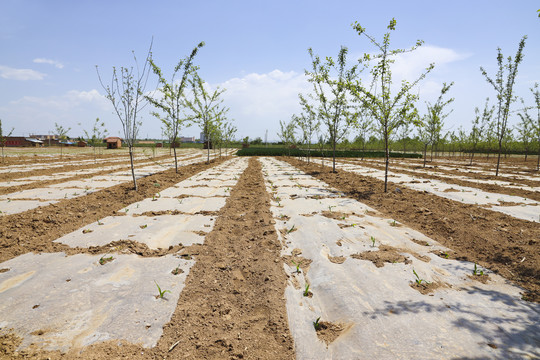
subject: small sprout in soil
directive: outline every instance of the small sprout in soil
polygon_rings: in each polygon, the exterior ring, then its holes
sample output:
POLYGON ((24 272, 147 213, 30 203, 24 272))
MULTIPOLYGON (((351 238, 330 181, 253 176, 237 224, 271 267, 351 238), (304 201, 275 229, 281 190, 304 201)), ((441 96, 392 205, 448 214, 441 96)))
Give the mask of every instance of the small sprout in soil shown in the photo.
POLYGON ((441 254, 447 259, 449 258, 449 256, 448 252, 445 252, 441 254))
POLYGON ((8 199, 7 203, 8 201, 8 203, 12 201, 11 199, 8 199))
POLYGON ((321 326, 319 322, 320 318, 319 316, 316 320, 316 321, 313 322, 313 325, 316 331, 318 331, 319 330, 321 326))
POLYGON ((130 208, 126 208, 125 211, 125 213, 128 213, 129 209, 130 208))
POLYGON ((104 223, 102 223, 98 218, 97 223, 99 225, 104 225, 104 223))
POLYGON ((375 240, 376 240, 374 236, 371 236, 370 240, 372 241, 372 247, 375 247, 375 240))
POLYGON ((292 232, 297 230, 295 227, 294 223, 293 226, 289 229, 287 230, 287 234, 291 233, 292 232))
POLYGON ((179 265, 174 269, 172 270, 172 274, 174 275, 178 275, 184 272, 180 267, 180 265, 179 265))
POLYGON ((394 226, 393 227, 397 226, 397 224, 395 220, 394 220, 390 222, 390 226, 394 226))
POLYGON ((303 290, 303 295, 304 297, 308 297, 309 295, 309 284, 306 283, 305 288, 304 292, 303 290))
POLYGON ((416 277, 415 282, 419 285, 423 284, 421 283, 423 282, 427 284, 428 284, 430 283, 425 280, 420 278, 419 276, 413 268, 413 273, 416 277))
POLYGON ((477 266, 477 265, 476 261, 474 264, 473 275, 476 276, 483 276, 484 274, 484 273, 483 269, 479 269, 477 266))
POLYGON ((329 204, 328 209, 329 207, 329 212, 332 212, 332 208, 337 207, 335 206, 330 206, 329 204))
POLYGON ((99 260, 99 264, 102 265, 106 264, 106 263, 114 260, 113 256, 109 256, 109 257, 102 256, 99 260))
POLYGON ((82 232, 84 234, 90 233, 94 231, 90 229, 83 229, 82 232))
POLYGON ((152 185, 155 187, 159 187, 162 186, 158 183, 156 182, 152 185))
POLYGON ((301 273, 300 267, 301 263, 301 262, 296 263, 294 260, 291 260, 292 263, 296 266, 296 270, 295 272, 299 274, 300 273, 301 273))
POLYGON ((164 298, 164 294, 167 292, 171 293, 171 294, 173 293, 169 290, 164 290, 162 291, 160 287, 157 283, 158 282, 154 281, 158 289, 159 295, 156 296, 156 298, 160 298, 162 299, 164 298))
POLYGON ((140 225, 140 228, 143 229, 147 228, 148 225, 146 224, 142 225, 140 225))
POLYGON ((64 197, 64 199, 67 199, 67 192, 64 197))

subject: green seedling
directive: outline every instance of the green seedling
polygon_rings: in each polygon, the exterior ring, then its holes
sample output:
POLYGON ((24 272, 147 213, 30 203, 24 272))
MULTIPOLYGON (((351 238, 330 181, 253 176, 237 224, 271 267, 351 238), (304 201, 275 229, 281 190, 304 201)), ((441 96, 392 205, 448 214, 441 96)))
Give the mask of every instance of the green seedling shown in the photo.
POLYGON ((447 260, 449 257, 449 256, 448 252, 444 252, 443 255, 447 260))
POLYGON ((154 281, 158 289, 159 295, 155 297, 158 298, 158 297, 162 299, 164 298, 164 294, 167 292, 171 293, 171 294, 173 293, 169 290, 164 290, 162 291, 160 287, 157 283, 158 282, 154 281))
POLYGON ((329 207, 329 212, 332 212, 332 208, 335 208, 337 206, 330 206, 329 204, 328 209, 329 207))
POLYGON ((309 284, 306 283, 304 293, 303 291, 303 296, 305 297, 309 296, 309 284))
POLYGON ((419 285, 423 284, 421 283, 423 282, 427 284, 428 284, 430 283, 425 280, 420 278, 419 276, 413 268, 413 273, 415 276, 416 277, 415 282, 419 285))
POLYGON ((372 247, 375 247, 375 237, 373 236, 371 236, 370 239, 372 242, 372 247))
POLYGON ((108 257, 102 256, 99 260, 99 264, 102 265, 106 264, 106 263, 114 260, 113 256, 108 257))
POLYGON ((127 207, 124 211, 126 212, 124 213, 128 213, 129 211, 129 210, 127 207))
POLYGON ((98 218, 97 223, 99 225, 104 225, 104 223, 102 223, 98 218))
POLYGON ((394 226, 393 227, 397 226, 397 224, 395 220, 394 220, 390 222, 390 226, 394 226))
POLYGON ((12 201, 11 199, 8 199, 7 203, 8 201, 8 203, 12 201))
POLYGON ((298 229, 295 228, 295 227, 294 223, 293 226, 289 229, 287 230, 287 234, 288 234, 298 229))
POLYGON ((473 275, 476 276, 483 276, 484 274, 484 273, 483 269, 478 269, 477 265, 478 264, 474 263, 473 275))
POLYGON ((146 224, 142 225, 140 225, 140 228, 143 229, 147 228, 148 225, 146 224))
POLYGON ((156 182, 152 185, 155 187, 159 187, 162 186, 158 183, 156 182))
POLYGON ((180 265, 178 266, 174 269, 173 268, 172 274, 174 275, 178 275, 184 272, 180 267, 180 265))
POLYGON ((93 230, 89 229, 83 229, 82 233, 85 234, 93 232, 93 230))
POLYGON ((67 199, 67 192, 64 197, 64 199, 67 199))
POLYGON ((296 263, 294 260, 291 260, 292 263, 296 266, 296 270, 295 272, 299 274, 300 273, 301 273, 300 267, 301 263, 301 262, 296 263))
POLYGON ((320 324, 319 322, 320 318, 319 316, 316 320, 316 321, 313 322, 313 325, 316 331, 318 331, 319 330, 321 325, 320 324))

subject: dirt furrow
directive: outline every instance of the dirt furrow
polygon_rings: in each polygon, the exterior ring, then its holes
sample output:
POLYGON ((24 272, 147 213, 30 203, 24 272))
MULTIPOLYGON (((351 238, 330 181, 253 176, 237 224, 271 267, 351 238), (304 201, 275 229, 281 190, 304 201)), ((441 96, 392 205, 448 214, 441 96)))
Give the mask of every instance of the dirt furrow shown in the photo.
POLYGON ((536 223, 518 219, 497 212, 484 209, 478 206, 460 203, 439 197, 428 193, 411 190, 389 181, 389 193, 383 193, 383 181, 340 170, 334 174, 329 167, 305 163, 296 159, 289 158, 284 160, 311 175, 325 182, 349 196, 378 210, 385 215, 421 232, 453 250, 451 257, 478 263, 514 282, 525 289, 524 299, 540 303, 540 226, 536 223))
POLYGON ((274 221, 270 209, 270 200, 265 188, 260 163, 255 159, 250 159, 249 165, 220 212, 213 231, 208 234, 203 245, 194 247, 196 262, 189 275, 172 320, 164 327, 164 334, 157 348, 165 353, 178 340, 178 345, 170 352, 170 356, 191 359, 294 359, 293 341, 289 331, 284 296, 287 279, 280 254, 281 246, 274 228, 274 221))

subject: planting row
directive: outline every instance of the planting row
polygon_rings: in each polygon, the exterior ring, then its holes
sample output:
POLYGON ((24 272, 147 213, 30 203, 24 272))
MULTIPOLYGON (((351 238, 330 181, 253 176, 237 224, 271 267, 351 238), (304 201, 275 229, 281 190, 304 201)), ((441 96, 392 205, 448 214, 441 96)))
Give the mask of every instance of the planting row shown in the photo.
MULTIPOLYGON (((442 181, 431 179, 427 179, 397 172, 389 171, 388 174, 389 181, 414 190, 428 192, 444 198, 468 204, 474 204, 482 206, 492 210, 501 212, 520 219, 536 222, 540 222, 540 202, 530 199, 510 195, 487 192, 477 188, 462 186, 454 184, 449 184, 442 181)), ((336 168, 346 171, 352 172, 360 175, 372 177, 380 180, 384 180, 384 170, 376 169, 359 165, 342 162, 336 162, 336 168)), ((317 163, 322 163, 321 159, 312 159, 317 163)))
MULTIPOLYGON (((0 195, 0 214, 15 214, 42 206, 46 206, 60 201, 86 195, 96 191, 127 182, 132 181, 132 176, 129 170, 118 171, 107 175, 98 175, 93 177, 80 180, 75 180, 51 185, 41 188, 36 188, 0 195)), ((170 160, 163 160, 158 162, 154 161, 148 161, 141 167, 135 167, 135 173, 136 178, 145 177, 168 169, 174 166, 170 160)), ((204 161, 204 156, 195 157, 190 153, 180 158, 179 166, 183 166, 198 162, 204 161)), ((102 167, 99 171, 108 170, 114 171, 116 166, 102 167)), ((80 174, 80 172, 72 173, 70 177, 80 174)), ((45 180, 49 176, 43 176, 38 179, 45 180)))
POLYGON ((285 245, 283 255, 287 261, 285 268, 290 276, 286 297, 290 328, 295 341, 297 357, 309 359, 348 358, 385 359, 408 358, 424 359, 466 357, 491 358, 522 358, 528 356, 537 356, 540 329, 539 306, 520 300, 520 289, 507 283, 504 279, 473 263, 449 259, 449 250, 423 235, 391 219, 383 218, 378 212, 355 200, 345 197, 337 191, 285 163, 272 159, 262 159, 266 184, 273 197, 272 209, 285 245))
POLYGON ((162 333, 163 325, 169 321, 175 309, 186 278, 195 261, 191 254, 179 252, 160 257, 141 257, 129 253, 127 243, 141 243, 153 249, 181 247, 203 242, 206 233, 212 229, 217 211, 221 208, 247 163, 246 159, 233 159, 200 173, 156 194, 151 198, 133 204, 119 212, 117 216, 106 217, 55 240, 81 251, 79 255, 67 256, 63 253, 26 254, 0 264, 0 333, 13 332, 23 339, 19 349, 35 344, 43 349, 64 351, 111 339, 122 339, 132 343, 140 343, 145 347, 154 347, 162 333), (92 246, 101 246, 110 250, 93 256, 92 246))

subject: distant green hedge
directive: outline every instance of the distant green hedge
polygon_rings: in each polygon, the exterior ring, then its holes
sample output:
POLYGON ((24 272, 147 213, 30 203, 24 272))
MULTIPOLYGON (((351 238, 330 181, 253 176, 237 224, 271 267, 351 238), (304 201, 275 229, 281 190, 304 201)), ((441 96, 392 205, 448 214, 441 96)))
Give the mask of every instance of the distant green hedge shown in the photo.
MULTIPOLYGON (((307 150, 298 149, 276 148, 252 147, 240 149, 236 154, 239 156, 290 156, 298 157, 307 155, 307 150)), ((365 152, 348 150, 344 151, 341 150, 336 152, 336 157, 366 157, 371 158, 380 157, 384 157, 384 151, 367 151, 365 152)), ((398 158, 422 158, 422 154, 412 153, 397 153, 391 152, 389 157, 398 158)), ((318 150, 310 150, 310 156, 315 157, 332 157, 332 151, 325 151, 324 154, 318 150)))

